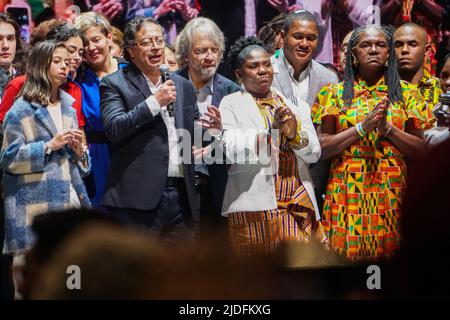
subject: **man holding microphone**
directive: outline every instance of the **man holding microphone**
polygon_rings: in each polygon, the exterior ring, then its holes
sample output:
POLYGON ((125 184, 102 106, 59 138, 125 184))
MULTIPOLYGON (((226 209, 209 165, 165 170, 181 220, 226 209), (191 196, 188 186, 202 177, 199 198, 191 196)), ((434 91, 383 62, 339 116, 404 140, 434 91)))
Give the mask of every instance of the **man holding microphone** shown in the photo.
POLYGON ((180 156, 179 133, 181 129, 190 135, 184 137, 183 144, 193 145, 194 119, 198 118, 195 91, 190 81, 172 73, 171 79, 162 83, 160 68, 164 61, 164 37, 162 27, 152 18, 138 17, 127 23, 124 32, 125 57, 130 61, 129 66, 104 78, 100 86, 101 92, 101 112, 106 134, 111 143, 112 149, 111 164, 103 204, 112 214, 127 223, 144 227, 162 238, 169 241, 194 240, 194 224, 198 222, 195 212, 194 171, 191 152, 185 161, 180 156), (173 113, 168 112, 173 108, 173 113))

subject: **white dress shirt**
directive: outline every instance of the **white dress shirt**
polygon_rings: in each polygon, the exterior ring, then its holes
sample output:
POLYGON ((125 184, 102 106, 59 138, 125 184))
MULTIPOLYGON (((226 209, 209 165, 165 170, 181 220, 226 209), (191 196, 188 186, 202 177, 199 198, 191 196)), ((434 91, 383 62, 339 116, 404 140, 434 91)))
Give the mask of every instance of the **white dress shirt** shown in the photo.
POLYGON ((290 75, 291 82, 295 96, 299 98, 304 101, 308 101, 307 100, 309 89, 309 82, 310 78, 311 62, 309 63, 307 67, 300 75, 298 79, 294 79, 294 69, 284 55, 284 51, 281 49, 281 53, 283 56, 283 60, 286 65, 288 71, 290 75))
POLYGON ((169 156, 168 177, 184 177, 183 172, 182 163, 179 150, 178 142, 178 138, 175 125, 175 118, 169 116, 166 106, 160 106, 154 95, 155 93, 162 85, 161 80, 155 85, 149 78, 144 75, 152 95, 145 100, 153 116, 157 116, 160 112, 166 126, 168 134, 169 152, 169 156))

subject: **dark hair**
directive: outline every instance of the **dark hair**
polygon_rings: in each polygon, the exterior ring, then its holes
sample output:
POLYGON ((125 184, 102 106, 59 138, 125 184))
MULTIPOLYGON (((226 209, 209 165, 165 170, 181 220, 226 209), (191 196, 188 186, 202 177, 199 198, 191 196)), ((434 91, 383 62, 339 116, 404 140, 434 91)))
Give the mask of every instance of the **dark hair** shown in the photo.
POLYGON ((392 40, 393 29, 388 27, 377 25, 370 25, 366 26, 362 26, 354 30, 351 36, 348 44, 348 48, 346 56, 346 65, 344 75, 344 84, 343 99, 346 106, 350 106, 354 97, 354 83, 357 73, 357 67, 353 65, 353 50, 357 43, 361 34, 370 28, 374 28, 382 32, 386 36, 388 44, 389 52, 388 66, 386 68, 384 76, 385 78, 385 82, 388 88, 388 98, 392 103, 403 101, 402 89, 400 79, 397 68, 397 64, 395 54, 395 49, 392 40))
MULTIPOLYGON (((139 16, 133 19, 127 23, 124 29, 123 36, 123 47, 126 49, 134 45, 135 45, 135 40, 136 34, 141 28, 144 23, 151 23, 156 25, 160 27, 164 37, 164 29, 155 19, 147 17, 139 16)), ((124 57, 126 60, 130 60, 129 53, 124 49, 124 57)))
POLYGON ((55 27, 49 30, 46 36, 47 40, 54 40, 60 42, 64 42, 71 38, 78 37, 80 37, 83 43, 84 48, 88 45, 88 41, 85 35, 78 29, 72 27, 67 24, 63 24, 55 27))
POLYGON ((286 35, 294 22, 299 20, 302 21, 309 21, 315 23, 316 26, 319 33, 320 33, 319 23, 318 22, 316 18, 311 12, 304 10, 300 10, 289 13, 286 17, 283 24, 283 30, 286 35))
POLYGON ((342 75, 339 70, 334 64, 330 63, 319 63, 323 66, 336 74, 336 75, 340 80, 341 81, 342 79, 342 75))
POLYGON ((25 83, 21 90, 19 96, 23 96, 24 99, 29 102, 36 102, 45 106, 49 104, 52 90, 52 85, 48 75, 54 51, 58 48, 65 48, 64 43, 51 40, 46 40, 38 43, 32 50, 29 56, 25 83))
MULTIPOLYGON (((25 46, 25 45, 21 36, 21 32, 19 24, 12 18, 5 14, 1 13, 0 14, 0 23, 4 23, 12 25, 15 31, 16 45, 16 56, 18 51, 19 53, 25 46)), ((14 63, 15 61, 15 57, 13 61, 14 63)))
POLYGON ((273 18, 273 19, 269 21, 264 23, 263 27, 259 30, 257 36, 267 47, 270 53, 272 54, 276 51, 275 42, 276 37, 280 34, 283 29, 284 24, 287 14, 288 13, 281 13, 273 18))
POLYGON ((264 43, 260 40, 253 36, 249 37, 242 37, 238 39, 230 49, 228 55, 228 61, 232 68, 236 69, 239 68, 250 52, 255 49, 260 49, 269 52, 264 43))
POLYGON ((52 19, 50 20, 44 21, 40 23, 37 27, 35 27, 31 35, 30 40, 30 45, 33 46, 37 44, 37 43, 41 41, 46 40, 47 36, 48 33, 55 28, 68 24, 63 20, 61 19, 52 19))
POLYGON ((62 243, 64 239, 82 225, 95 222, 99 223, 118 224, 118 221, 114 218, 97 209, 70 209, 63 211, 55 211, 38 215, 33 221, 31 228, 37 238, 37 241, 33 249, 33 252, 38 262, 43 263, 49 259, 55 250, 56 247, 62 243))

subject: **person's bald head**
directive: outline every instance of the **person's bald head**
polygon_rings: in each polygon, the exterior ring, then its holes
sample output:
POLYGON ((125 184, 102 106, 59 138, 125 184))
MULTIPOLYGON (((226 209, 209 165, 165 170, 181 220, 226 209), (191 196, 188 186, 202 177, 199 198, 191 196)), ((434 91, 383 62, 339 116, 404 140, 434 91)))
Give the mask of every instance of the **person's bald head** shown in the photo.
POLYGON ((419 25, 412 23, 408 23, 399 27, 394 33, 393 40, 400 73, 405 72, 416 72, 423 67, 426 53, 430 46, 428 43, 426 30, 419 25))

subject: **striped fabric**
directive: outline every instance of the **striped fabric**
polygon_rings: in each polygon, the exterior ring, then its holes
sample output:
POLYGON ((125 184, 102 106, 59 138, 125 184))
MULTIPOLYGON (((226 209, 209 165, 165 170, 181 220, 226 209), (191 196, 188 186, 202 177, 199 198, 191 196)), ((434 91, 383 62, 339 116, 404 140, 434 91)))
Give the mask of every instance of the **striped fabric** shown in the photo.
MULTIPOLYGON (((325 245, 327 241, 320 222, 316 221, 314 209, 312 202, 298 175, 298 165, 296 156, 290 144, 285 136, 281 135, 279 150, 279 160, 278 173, 274 176, 275 190, 278 209, 252 212, 238 212, 230 214, 228 220, 231 242, 236 253, 242 255, 257 255, 270 253, 279 243, 288 240, 294 240, 307 243, 313 239, 325 245)), ((285 105, 282 99, 278 95, 274 98, 266 99, 255 99, 267 128, 271 126, 276 109, 285 105)), ((300 121, 298 121, 297 136, 300 131, 300 121)))

